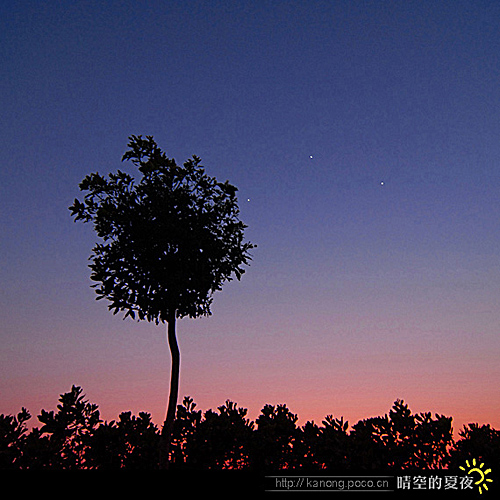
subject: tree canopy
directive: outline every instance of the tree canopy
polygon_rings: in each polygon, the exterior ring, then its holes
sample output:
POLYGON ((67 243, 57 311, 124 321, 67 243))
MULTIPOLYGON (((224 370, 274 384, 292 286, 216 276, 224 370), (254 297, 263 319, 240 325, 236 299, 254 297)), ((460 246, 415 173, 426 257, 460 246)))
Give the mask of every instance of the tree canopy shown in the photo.
POLYGON ((244 225, 240 219, 235 187, 227 181, 223 183, 206 174, 199 157, 194 156, 180 166, 160 149, 152 137, 130 136, 128 148, 121 161, 131 161, 142 175, 139 182, 131 175, 119 170, 106 178, 98 173, 87 175, 78 187, 86 193, 82 202, 76 199, 70 209, 76 221, 91 222, 102 241, 96 244, 90 259, 91 276, 98 299, 106 298, 110 302, 108 306, 114 313, 125 312, 125 316, 158 323, 168 321, 174 314, 177 318, 209 315, 214 292, 220 290, 224 282, 240 277, 245 271, 243 266, 251 260, 249 252, 255 245, 244 241, 244 225))

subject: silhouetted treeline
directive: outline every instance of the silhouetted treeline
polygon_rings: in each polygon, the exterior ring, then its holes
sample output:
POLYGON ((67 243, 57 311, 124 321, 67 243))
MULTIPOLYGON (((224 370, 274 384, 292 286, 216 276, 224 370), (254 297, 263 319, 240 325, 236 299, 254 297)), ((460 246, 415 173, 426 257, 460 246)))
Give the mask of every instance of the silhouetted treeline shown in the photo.
MULTIPOLYGON (((304 471, 358 471, 455 468, 472 458, 483 461, 496 470, 500 469, 500 432, 487 425, 467 424, 459 433, 459 439, 453 441, 452 418, 430 413, 413 414, 403 401, 397 400, 388 414, 359 421, 350 428, 347 421, 327 415, 320 426, 312 421, 298 427, 298 417, 284 405, 265 405, 255 422, 246 418, 247 410, 230 401, 216 409, 203 412, 187 396, 177 410, 171 452, 171 468, 178 470, 239 469, 262 471, 290 469, 304 471)), ((128 412, 121 413, 116 421, 102 422, 97 405, 87 402, 80 387, 73 386, 71 392, 61 395, 56 412, 42 410, 37 419, 42 425, 29 431, 26 423, 31 417, 25 408, 16 416, 0 415, 0 469, 158 469, 160 433, 148 413, 141 412, 137 417, 128 412)))

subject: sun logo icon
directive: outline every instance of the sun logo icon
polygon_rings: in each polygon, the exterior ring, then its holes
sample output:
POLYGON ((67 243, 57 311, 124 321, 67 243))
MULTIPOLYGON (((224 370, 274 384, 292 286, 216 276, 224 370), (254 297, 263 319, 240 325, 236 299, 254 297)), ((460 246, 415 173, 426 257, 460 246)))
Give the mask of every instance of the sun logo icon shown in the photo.
POLYGON ((482 494, 482 487, 485 491, 489 491, 488 490, 487 482, 493 482, 492 479, 486 478, 486 475, 490 473, 492 469, 483 470, 484 463, 477 464, 475 457, 472 461, 472 466, 469 462, 469 460, 466 460, 466 468, 462 466, 459 466, 460 469, 464 471, 469 475, 472 473, 479 473, 479 479, 475 483, 479 489, 479 493, 482 494))

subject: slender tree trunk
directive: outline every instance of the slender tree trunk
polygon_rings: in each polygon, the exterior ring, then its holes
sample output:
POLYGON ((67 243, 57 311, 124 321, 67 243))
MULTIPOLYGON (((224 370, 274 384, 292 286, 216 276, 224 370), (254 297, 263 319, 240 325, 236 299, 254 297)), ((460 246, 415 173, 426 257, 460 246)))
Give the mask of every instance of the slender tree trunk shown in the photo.
POLYGON ((176 337, 176 312, 174 311, 170 316, 168 321, 167 332, 168 342, 171 354, 171 372, 170 391, 168 405, 164 424, 162 430, 160 442, 160 469, 168 469, 169 461, 169 454, 173 428, 175 417, 177 404, 179 384, 180 360, 180 354, 176 337))

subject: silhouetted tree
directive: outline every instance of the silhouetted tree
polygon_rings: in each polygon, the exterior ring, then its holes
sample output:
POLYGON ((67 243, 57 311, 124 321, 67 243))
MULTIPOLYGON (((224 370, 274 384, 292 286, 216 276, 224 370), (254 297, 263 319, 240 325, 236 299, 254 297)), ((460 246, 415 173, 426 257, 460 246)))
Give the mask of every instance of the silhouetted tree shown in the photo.
POLYGON ((180 355, 176 337, 176 319, 187 316, 194 318, 209 314, 214 292, 221 289, 224 282, 241 277, 250 259, 249 250, 255 246, 243 240, 245 226, 240 220, 235 187, 227 182, 221 183, 206 174, 198 157, 194 156, 181 166, 166 156, 151 137, 131 136, 128 150, 121 160, 131 160, 143 176, 137 185, 132 175, 119 171, 106 178, 96 173, 89 174, 80 184, 80 189, 87 192, 82 203, 76 199, 70 209, 75 219, 93 223, 95 231, 102 242, 95 245, 91 259, 91 275, 98 298, 106 298, 110 302, 108 306, 115 314, 120 311, 133 318, 167 324, 167 335, 172 358, 170 392, 165 421, 162 432, 162 450, 161 467, 168 465, 168 452, 177 403, 179 379, 180 355))
POLYGON ((203 420, 197 426, 196 432, 190 441, 187 450, 189 459, 189 463, 196 464, 198 468, 215 469, 241 469, 249 466, 249 458, 248 454, 252 438, 254 423, 246 418, 247 409, 238 407, 234 402, 227 400, 225 404, 218 407, 218 413, 211 410, 206 411, 203 420))
POLYGON ((412 464, 414 468, 431 469, 440 469, 445 466, 449 451, 449 449, 453 443, 453 439, 452 418, 437 414, 433 418, 430 412, 415 414, 415 425, 413 437, 413 457, 412 464))
POLYGON ((86 451, 86 462, 89 468, 106 469, 118 469, 125 468, 137 470, 158 469, 158 444, 159 438, 156 427, 151 420, 151 414, 141 411, 137 417, 128 412, 124 412, 119 415, 118 421, 114 421, 100 425, 95 431, 86 451))
POLYGON ((176 416, 173 427, 171 447, 171 459, 178 469, 186 466, 192 467, 194 461, 191 455, 192 443, 202 419, 202 414, 201 410, 195 410, 196 406, 192 398, 185 396, 182 405, 178 405, 176 416))
POLYGON ((275 406, 269 405, 265 405, 256 421, 257 427, 254 438, 254 445, 252 451, 252 460, 253 466, 259 469, 270 470, 288 469, 293 468, 297 465, 297 455, 294 451, 294 443, 300 434, 296 424, 298 416, 290 411, 285 404, 275 406))
POLYGON ((19 469, 42 470, 40 469, 62 468, 59 458, 57 456, 61 451, 58 443, 50 439, 50 434, 43 434, 38 427, 34 427, 30 433, 26 435, 22 442, 22 454, 17 463, 19 469))
POLYGON ((320 429, 314 422, 308 421, 302 428, 298 430, 298 436, 294 441, 294 452, 298 457, 298 464, 299 468, 303 469, 307 472, 311 472, 316 471, 322 468, 318 460, 317 452, 320 429))
POLYGON ((375 417, 358 421, 353 427, 349 435, 350 439, 349 462, 350 466, 355 463, 359 469, 372 470, 382 470, 386 468, 391 459, 389 448, 389 438, 388 428, 390 426, 387 415, 383 417, 375 417))
POLYGON ((349 467, 349 452, 350 438, 347 430, 349 426, 348 422, 344 421, 343 417, 335 418, 331 415, 327 415, 322 423, 323 427, 320 428, 314 455, 322 468, 333 470, 342 470, 349 467))
POLYGON ((496 471, 500 470, 500 430, 495 430, 488 424, 480 425, 476 423, 470 423, 462 428, 459 432, 460 439, 455 444, 447 461, 448 467, 456 468, 463 465, 468 460, 475 459, 480 462, 483 462, 496 471))
POLYGON ((0 469, 19 468, 23 451, 24 443, 26 439, 27 428, 26 423, 31 417, 30 413, 24 408, 19 412, 17 416, 7 415, 0 415, 0 469))
POLYGON ((426 469, 439 468, 443 467, 448 451, 453 442, 451 418, 436 414, 434 420, 430 413, 413 414, 406 403, 398 399, 394 404, 388 415, 367 419, 359 422, 353 426, 352 439, 352 446, 353 456, 351 460, 356 462, 362 467, 378 469, 394 468, 399 469, 415 468, 426 469))
POLYGON ((44 434, 49 437, 45 441, 47 449, 44 455, 51 457, 51 462, 44 465, 48 467, 66 469, 78 469, 87 467, 85 453, 94 432, 101 422, 98 406, 90 403, 85 398, 82 388, 73 386, 71 391, 62 395, 57 406, 57 412, 52 411, 48 412, 42 409, 38 419, 43 425, 40 430, 40 439, 44 434))

